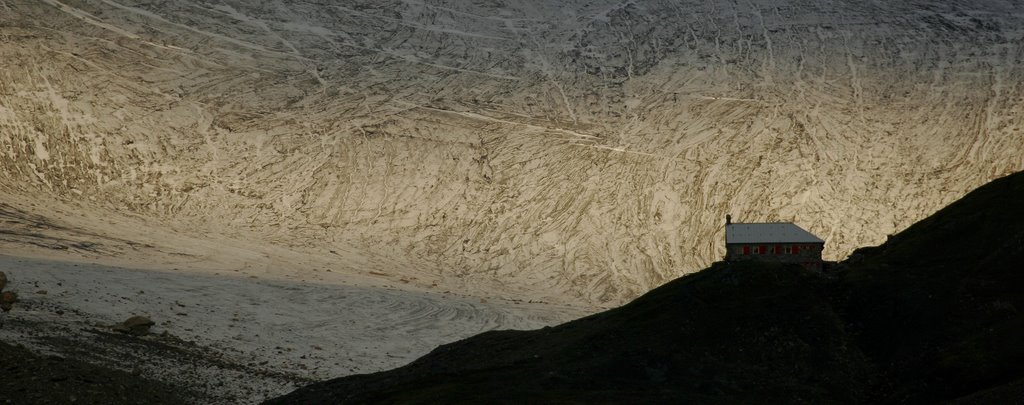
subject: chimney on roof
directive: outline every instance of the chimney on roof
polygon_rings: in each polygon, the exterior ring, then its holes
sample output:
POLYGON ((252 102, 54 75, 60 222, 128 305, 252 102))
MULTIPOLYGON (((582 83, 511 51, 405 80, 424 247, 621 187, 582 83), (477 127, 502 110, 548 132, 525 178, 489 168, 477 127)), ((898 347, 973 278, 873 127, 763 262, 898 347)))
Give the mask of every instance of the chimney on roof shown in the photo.
POLYGON ((727 214, 726 217, 726 225, 730 225, 731 223, 731 215, 727 214))

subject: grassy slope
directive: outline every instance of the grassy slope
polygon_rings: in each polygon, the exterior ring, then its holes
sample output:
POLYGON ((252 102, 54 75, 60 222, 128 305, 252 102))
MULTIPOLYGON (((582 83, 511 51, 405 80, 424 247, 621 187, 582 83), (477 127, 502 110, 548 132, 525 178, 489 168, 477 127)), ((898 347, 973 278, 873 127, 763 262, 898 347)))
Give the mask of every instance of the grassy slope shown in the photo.
POLYGON ((1016 392, 1013 385, 1024 376, 1024 334, 1022 266, 1024 255, 1024 174, 1016 174, 993 182, 894 237, 884 245, 859 251, 835 276, 828 278, 793 267, 770 264, 717 264, 704 271, 668 283, 625 306, 555 327, 532 332, 510 331, 491 332, 439 348, 408 366, 387 372, 343 378, 309 386, 271 403, 318 402, 519 402, 525 400, 553 402, 657 402, 683 398, 699 403, 792 403, 929 402, 952 399, 978 392, 1016 392))

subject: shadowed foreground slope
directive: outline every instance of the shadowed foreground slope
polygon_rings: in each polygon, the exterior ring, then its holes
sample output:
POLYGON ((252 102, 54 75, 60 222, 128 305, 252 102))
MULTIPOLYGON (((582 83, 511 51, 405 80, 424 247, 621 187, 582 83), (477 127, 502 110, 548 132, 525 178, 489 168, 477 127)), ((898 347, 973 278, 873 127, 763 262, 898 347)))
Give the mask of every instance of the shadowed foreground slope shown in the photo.
POLYGON ((992 182, 874 248, 861 249, 829 278, 786 265, 718 263, 701 272, 675 280, 619 308, 544 330, 490 332, 437 349, 408 366, 386 372, 341 378, 305 387, 268 403, 397 402, 518 402, 526 399, 553 402, 648 402, 672 399, 725 403, 748 402, 918 403, 958 399, 966 403, 1018 401, 1024 374, 1024 315, 1022 264, 1024 256, 1024 174, 1019 173, 992 182))
POLYGON ((76 403, 118 405, 123 404, 184 404, 190 393, 166 383, 145 378, 133 373, 114 369, 71 358, 33 353, 24 347, 0 342, 0 404, 59 404, 76 403))

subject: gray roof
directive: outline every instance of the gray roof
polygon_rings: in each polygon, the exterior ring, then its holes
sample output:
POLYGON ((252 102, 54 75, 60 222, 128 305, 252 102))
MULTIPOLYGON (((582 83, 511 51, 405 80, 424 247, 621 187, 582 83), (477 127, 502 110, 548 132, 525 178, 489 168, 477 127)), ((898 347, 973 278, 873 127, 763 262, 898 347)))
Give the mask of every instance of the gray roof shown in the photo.
POLYGON ((735 223, 726 225, 726 244, 741 243, 825 243, 823 240, 792 223, 735 223))

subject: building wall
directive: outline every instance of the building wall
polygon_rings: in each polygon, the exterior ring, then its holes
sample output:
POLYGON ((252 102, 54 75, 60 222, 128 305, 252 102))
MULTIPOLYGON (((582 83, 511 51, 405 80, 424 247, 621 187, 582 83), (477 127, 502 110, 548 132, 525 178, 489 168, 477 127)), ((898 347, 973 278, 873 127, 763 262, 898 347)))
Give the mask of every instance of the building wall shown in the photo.
POLYGON ((821 270, 822 264, 822 255, 823 243, 776 243, 778 244, 726 244, 727 252, 725 260, 730 261, 753 260, 770 261, 801 264, 810 269, 821 270))

